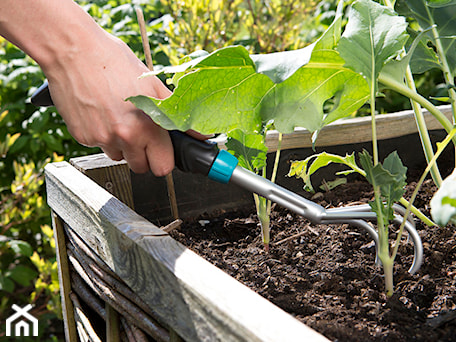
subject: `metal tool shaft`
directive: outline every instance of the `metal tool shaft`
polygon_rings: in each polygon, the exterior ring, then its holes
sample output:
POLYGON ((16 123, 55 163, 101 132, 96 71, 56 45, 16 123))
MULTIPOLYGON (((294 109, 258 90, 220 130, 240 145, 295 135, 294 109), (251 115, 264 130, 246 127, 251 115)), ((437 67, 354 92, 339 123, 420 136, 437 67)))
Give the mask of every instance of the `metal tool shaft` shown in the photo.
POLYGON ((234 170, 231 177, 230 182, 238 185, 250 191, 266 198, 294 212, 307 218, 314 223, 323 223, 324 221, 347 220, 360 219, 375 220, 376 216, 375 213, 368 211, 361 211, 327 210, 321 206, 311 201, 272 182, 267 179, 241 167, 237 166, 234 170))
POLYGON ((231 177, 230 182, 239 186, 251 192, 255 193, 272 201, 294 212, 307 218, 313 222, 319 222, 326 211, 323 207, 296 194, 288 190, 273 183, 265 178, 254 173, 239 166, 237 166, 234 170, 231 177))

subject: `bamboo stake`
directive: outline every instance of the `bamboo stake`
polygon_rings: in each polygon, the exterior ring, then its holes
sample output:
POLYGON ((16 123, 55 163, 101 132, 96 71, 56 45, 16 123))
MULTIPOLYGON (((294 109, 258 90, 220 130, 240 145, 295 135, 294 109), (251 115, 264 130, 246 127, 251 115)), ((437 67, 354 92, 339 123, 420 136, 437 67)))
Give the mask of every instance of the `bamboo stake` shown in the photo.
MULTIPOLYGON (((136 7, 136 12, 140 30, 143 48, 145 56, 147 66, 152 72, 154 69, 147 33, 143 12, 140 7, 136 7)), ((175 191, 174 183, 172 174, 170 172, 166 177, 169 201, 170 201, 171 211, 172 215, 175 220, 179 218, 177 202, 175 191)))

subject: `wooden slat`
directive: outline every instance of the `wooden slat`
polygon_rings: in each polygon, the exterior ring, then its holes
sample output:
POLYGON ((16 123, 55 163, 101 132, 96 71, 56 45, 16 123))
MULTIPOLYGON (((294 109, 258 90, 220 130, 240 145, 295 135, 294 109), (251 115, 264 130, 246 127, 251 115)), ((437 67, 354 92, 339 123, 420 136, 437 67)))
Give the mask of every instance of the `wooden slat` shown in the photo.
POLYGON ((76 323, 75 324, 74 308, 70 298, 71 288, 71 282, 68 263, 68 258, 67 254, 65 237, 63 225, 61 218, 57 216, 53 211, 52 214, 52 221, 54 233, 58 266, 58 272, 62 306, 62 312, 64 319, 64 329, 66 342, 78 342, 76 323))
MULTIPOLYGON (((372 140, 371 122, 371 116, 356 118, 339 120, 324 127, 320 133, 316 142, 316 146, 331 146, 343 144, 352 144, 370 141, 372 140)), ((393 138, 418 132, 413 111, 409 110, 401 112, 389 114, 376 115, 377 135, 377 139, 381 140, 393 138)), ((292 133, 283 135, 282 149, 288 149, 310 147, 312 146, 312 133, 305 129, 297 129, 292 133)), ((442 129, 441 124, 427 110, 423 110, 423 112, 428 130, 433 130, 442 129)), ((270 153, 277 149, 278 131, 271 131, 267 133, 266 144, 270 153)), ((451 106, 442 106, 438 108, 452 121, 452 113, 451 106)))
POLYGON ((120 340, 120 321, 118 313, 107 303, 105 304, 106 318, 106 340, 110 342, 119 342, 120 340))
POLYGON ((71 228, 75 230, 108 265, 118 275, 153 309, 161 320, 175 329, 177 333, 187 341, 329 341, 321 335, 298 321, 265 299, 255 293, 228 275, 186 248, 130 209, 66 162, 46 165, 46 180, 49 205, 71 228))
POLYGON ((74 167, 86 175, 131 208, 134 208, 131 181, 130 170, 127 163, 124 161, 113 161, 103 153, 81 157, 73 158, 69 161, 74 167))

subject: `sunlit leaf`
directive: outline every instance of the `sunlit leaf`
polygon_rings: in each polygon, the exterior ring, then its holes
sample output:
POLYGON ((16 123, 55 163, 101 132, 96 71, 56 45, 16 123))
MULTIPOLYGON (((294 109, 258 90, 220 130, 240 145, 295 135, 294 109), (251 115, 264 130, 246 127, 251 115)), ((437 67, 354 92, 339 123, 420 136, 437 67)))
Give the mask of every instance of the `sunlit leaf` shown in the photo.
POLYGON ((399 16, 394 12, 388 8, 370 0, 359 0, 353 3, 349 16, 349 20, 338 46, 338 50, 346 62, 346 65, 364 76, 368 80, 369 84, 376 81, 378 75, 387 61, 395 56, 403 47, 407 39, 406 29, 407 25, 405 18, 399 16))
POLYGON ((346 175, 353 172, 358 172, 364 174, 363 170, 359 168, 355 161, 355 157, 354 153, 348 155, 348 154, 344 157, 328 153, 324 152, 319 154, 313 155, 309 157, 304 160, 298 161, 292 161, 288 175, 286 175, 290 177, 295 176, 296 178, 300 178, 304 181, 306 190, 313 192, 313 188, 310 176, 321 168, 327 166, 332 163, 336 163, 345 165, 349 167, 349 170, 339 173, 340 174, 344 174, 346 175))
POLYGON ((176 68, 176 72, 185 72, 173 94, 165 100, 159 100, 143 96, 138 96, 129 98, 136 106, 151 116, 154 121, 165 128, 184 131, 191 129, 208 134, 240 129, 248 134, 261 132, 264 125, 273 120, 277 130, 283 133, 291 132, 297 126, 306 128, 311 131, 319 130, 328 123, 351 114, 363 104, 368 97, 369 91, 367 84, 359 74, 345 67, 345 62, 333 48, 340 38, 340 16, 316 43, 303 49, 264 55, 251 55, 241 46, 223 48, 205 56, 200 57, 176 68), (327 101, 333 99, 336 104, 329 112, 325 112, 324 105, 327 101))

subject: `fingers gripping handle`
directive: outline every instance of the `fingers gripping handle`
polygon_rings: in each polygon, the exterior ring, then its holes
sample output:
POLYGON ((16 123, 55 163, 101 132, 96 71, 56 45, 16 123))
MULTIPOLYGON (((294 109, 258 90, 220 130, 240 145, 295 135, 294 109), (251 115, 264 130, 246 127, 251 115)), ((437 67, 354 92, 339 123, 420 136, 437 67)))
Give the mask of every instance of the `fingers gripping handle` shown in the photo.
POLYGON ((169 133, 173 144, 176 166, 181 170, 185 172, 199 173, 209 177, 211 179, 223 183, 228 183, 234 170, 238 163, 237 159, 227 151, 219 150, 216 144, 198 140, 191 137, 186 134, 179 131, 170 131, 169 133))
MULTIPOLYGON (((181 170, 185 172, 199 173, 221 183, 228 183, 232 173, 238 162, 236 158, 224 150, 220 151, 215 144, 202 141, 193 138, 179 131, 170 131, 169 133, 173 144, 176 166, 181 170)), ((54 106, 53 101, 50 94, 47 81, 35 91, 31 98, 32 105, 40 106, 54 106)))

